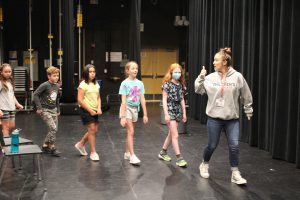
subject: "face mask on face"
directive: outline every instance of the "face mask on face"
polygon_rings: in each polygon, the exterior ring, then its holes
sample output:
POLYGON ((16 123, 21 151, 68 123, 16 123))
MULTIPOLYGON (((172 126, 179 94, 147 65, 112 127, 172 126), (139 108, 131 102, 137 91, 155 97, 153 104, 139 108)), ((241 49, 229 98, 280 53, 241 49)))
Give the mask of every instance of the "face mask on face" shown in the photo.
POLYGON ((179 72, 176 72, 172 73, 172 78, 175 80, 179 80, 181 76, 181 73, 179 72))

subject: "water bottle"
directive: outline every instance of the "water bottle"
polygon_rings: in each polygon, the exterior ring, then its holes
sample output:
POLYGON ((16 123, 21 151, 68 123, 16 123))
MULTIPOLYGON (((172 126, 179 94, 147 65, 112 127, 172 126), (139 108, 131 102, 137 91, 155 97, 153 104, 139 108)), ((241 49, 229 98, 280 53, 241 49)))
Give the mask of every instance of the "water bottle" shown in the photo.
POLYGON ((20 129, 16 129, 12 132, 11 137, 11 153, 19 153, 19 133, 20 129))

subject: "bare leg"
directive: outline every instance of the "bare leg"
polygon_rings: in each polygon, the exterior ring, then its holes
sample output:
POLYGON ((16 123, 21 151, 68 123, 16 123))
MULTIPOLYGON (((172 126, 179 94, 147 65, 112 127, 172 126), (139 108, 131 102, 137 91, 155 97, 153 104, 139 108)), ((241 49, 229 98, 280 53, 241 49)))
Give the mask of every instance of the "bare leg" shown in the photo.
POLYGON ((134 155, 134 146, 133 142, 134 132, 134 125, 132 121, 133 120, 127 119, 127 126, 126 124, 127 132, 126 148, 126 152, 130 152, 131 155, 134 155))
POLYGON ((172 137, 170 131, 170 129, 168 133, 168 134, 165 140, 163 145, 163 149, 167 150, 172 141, 172 137))
POLYGON ((88 131, 88 140, 90 144, 90 147, 91 153, 96 152, 95 145, 95 136, 98 124, 96 123, 89 123, 91 124, 87 125, 88 131))
POLYGON ((178 141, 179 135, 178 136, 178 131, 177 126, 178 128, 178 124, 175 120, 171 120, 169 124, 169 128, 171 135, 172 139, 170 140, 172 140, 172 144, 174 151, 176 155, 180 155, 180 150, 178 141))

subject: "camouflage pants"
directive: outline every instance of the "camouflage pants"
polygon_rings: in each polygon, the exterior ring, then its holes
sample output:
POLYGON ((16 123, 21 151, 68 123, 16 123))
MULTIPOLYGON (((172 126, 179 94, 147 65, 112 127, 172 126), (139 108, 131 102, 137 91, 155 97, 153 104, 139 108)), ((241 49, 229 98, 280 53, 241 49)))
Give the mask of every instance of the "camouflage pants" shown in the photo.
POLYGON ((56 140, 56 135, 58 128, 58 122, 57 109, 47 109, 43 108, 42 111, 41 116, 43 120, 46 124, 48 128, 48 132, 44 141, 44 144, 50 145, 54 145, 56 140))

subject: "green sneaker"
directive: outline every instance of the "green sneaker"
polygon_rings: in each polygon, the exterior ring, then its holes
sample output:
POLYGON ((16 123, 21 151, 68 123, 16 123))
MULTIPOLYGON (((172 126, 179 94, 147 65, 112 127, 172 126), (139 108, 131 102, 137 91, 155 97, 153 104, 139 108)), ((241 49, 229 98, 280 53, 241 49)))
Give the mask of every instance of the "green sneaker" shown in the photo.
POLYGON ((187 167, 187 163, 183 158, 180 158, 176 161, 176 165, 180 167, 187 167))
POLYGON ((162 151, 160 151, 160 153, 158 155, 159 159, 169 162, 173 159, 167 154, 162 151))

